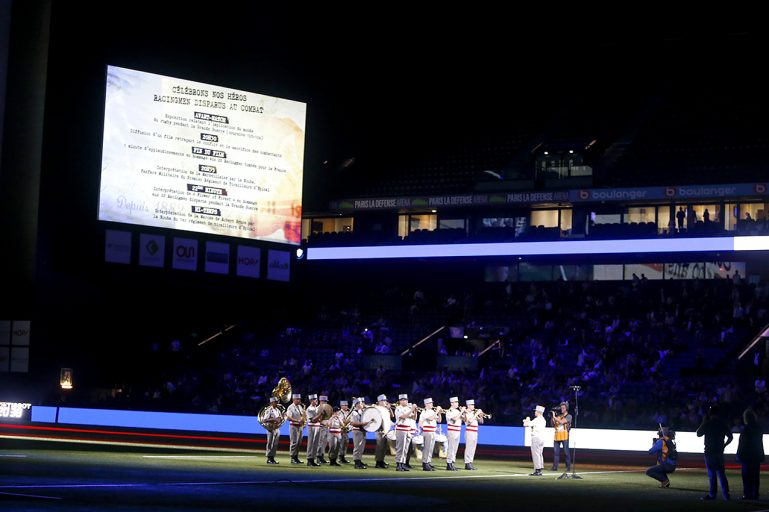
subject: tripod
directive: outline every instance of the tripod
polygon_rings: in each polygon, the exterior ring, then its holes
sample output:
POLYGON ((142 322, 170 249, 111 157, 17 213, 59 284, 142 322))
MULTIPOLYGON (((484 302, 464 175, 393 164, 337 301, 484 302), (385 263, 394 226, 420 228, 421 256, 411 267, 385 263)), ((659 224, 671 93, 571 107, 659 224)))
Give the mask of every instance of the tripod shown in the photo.
POLYGON ((558 480, 565 479, 582 479, 584 478, 576 474, 575 464, 576 454, 576 445, 573 441, 571 434, 576 428, 579 411, 578 404, 578 395, 581 388, 579 385, 569 386, 574 393, 574 415, 569 435, 570 441, 572 441, 571 446, 572 453, 571 460, 571 468, 572 472, 570 475, 567 471, 558 477, 558 480))

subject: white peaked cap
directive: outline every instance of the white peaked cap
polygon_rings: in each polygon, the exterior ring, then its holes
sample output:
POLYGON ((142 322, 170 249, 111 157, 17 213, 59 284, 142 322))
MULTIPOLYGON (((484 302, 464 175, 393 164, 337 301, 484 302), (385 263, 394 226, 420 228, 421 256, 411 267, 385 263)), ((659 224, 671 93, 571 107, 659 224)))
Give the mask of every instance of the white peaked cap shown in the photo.
POLYGON ((466 405, 475 405, 474 400, 475 399, 468 399, 470 400, 466 400, 466 405))
POLYGON ((312 394, 308 395, 308 397, 310 400, 317 399, 317 394, 312 394))
POLYGON ((427 404, 431 404, 433 403, 433 399, 431 398, 425 398, 424 400, 424 404, 427 405, 427 404))
POLYGON ((359 403, 363 401, 359 398, 355 398, 352 403, 353 403, 353 406, 358 404, 359 403))
POLYGON ((292 399, 301 399, 301 394, 292 394, 292 399))
POLYGON ((275 397, 270 397, 270 402, 273 403, 271 402, 276 402, 279 400, 275 397))
POLYGON ((538 405, 535 407, 535 411, 537 412, 544 413, 545 409, 545 407, 540 405, 538 405))
POLYGON ((406 394, 399 394, 399 400, 408 400, 408 395, 406 394))
POLYGON ((458 397, 452 397, 448 400, 450 400, 450 402, 457 402, 457 403, 459 402, 458 397))
POLYGON ((348 405, 348 401, 346 400, 341 400, 340 402, 340 406, 346 406, 348 405))
POLYGON ((319 398, 319 400, 326 401, 328 401, 328 396, 322 395, 319 398))
POLYGON ((377 401, 385 401, 387 400, 387 396, 383 394, 381 394, 377 397, 377 401))

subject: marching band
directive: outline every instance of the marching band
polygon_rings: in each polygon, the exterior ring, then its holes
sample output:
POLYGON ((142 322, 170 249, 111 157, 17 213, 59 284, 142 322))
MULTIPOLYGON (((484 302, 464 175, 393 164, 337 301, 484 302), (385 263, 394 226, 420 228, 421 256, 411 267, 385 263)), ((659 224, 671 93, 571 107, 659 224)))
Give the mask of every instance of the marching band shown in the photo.
POLYGON ((424 398, 424 409, 410 402, 407 394, 399 394, 397 406, 391 405, 384 394, 377 396, 377 405, 367 405, 363 397, 353 397, 351 410, 348 401, 341 400, 337 411, 329 404, 327 395, 308 394, 309 405, 303 405, 301 394, 291 393, 290 383, 284 378, 274 391, 269 404, 260 411, 258 419, 267 431, 266 455, 268 464, 279 464, 275 459, 282 424, 288 420, 290 441, 289 450, 291 465, 303 464, 299 457, 299 451, 305 427, 307 428, 307 466, 318 467, 324 464, 339 466, 350 462, 346 459, 350 432, 352 432, 353 460, 355 469, 368 469, 363 460, 367 432, 376 433, 375 468, 388 469, 385 457, 390 448, 389 441, 395 441, 396 471, 410 471, 409 459, 416 447, 421 447, 422 471, 435 471, 432 460, 436 444, 442 441, 446 458, 446 471, 457 471, 455 464, 462 424, 465 424, 465 470, 475 470, 473 463, 478 437, 478 427, 490 416, 475 408, 474 399, 466 400, 466 407, 460 407, 458 397, 451 397, 448 410, 434 405, 432 398, 424 398), (442 435, 440 425, 445 414, 447 435, 442 435), (281 399, 287 402, 290 395, 291 403, 286 409, 279 403, 281 399), (329 453, 329 460, 325 461, 325 453, 329 453))

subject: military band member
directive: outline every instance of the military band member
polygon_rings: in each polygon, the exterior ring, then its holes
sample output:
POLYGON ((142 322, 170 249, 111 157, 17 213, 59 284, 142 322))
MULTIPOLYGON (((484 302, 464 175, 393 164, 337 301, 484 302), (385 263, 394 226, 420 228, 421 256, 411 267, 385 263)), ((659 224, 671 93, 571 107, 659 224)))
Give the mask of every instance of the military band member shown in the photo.
POLYGON ((331 466, 342 466, 336 461, 339 453, 342 438, 343 422, 343 418, 339 411, 331 415, 328 421, 329 458, 331 466))
POLYGON ((466 408, 462 414, 462 418, 466 426, 465 439, 466 443, 464 455, 465 470, 476 470, 473 464, 476 449, 477 445, 479 424, 483 424, 483 418, 482 411, 475 409, 474 399, 466 400, 466 408))
POLYGON ((409 420, 414 418, 416 412, 414 406, 408 406, 408 394, 399 394, 399 404, 395 410, 396 432, 396 471, 409 471, 409 468, 405 467, 407 451, 409 447, 409 436, 411 429, 411 423, 409 420))
MULTIPOLYGON (((414 445, 413 439, 417 434, 418 430, 416 417, 412 417, 407 420, 407 424, 409 425, 409 432, 406 438, 406 460, 404 466, 408 470, 412 469, 410 462, 411 456, 416 454, 415 443, 414 445)), ((409 404, 412 408, 415 405, 409 404)))
POLYGON ((362 421, 363 410, 365 407, 365 402, 363 398, 356 398, 353 402, 353 411, 351 417, 351 421, 353 436, 353 456, 355 469, 367 469, 367 465, 362 462, 362 458, 365 447, 367 431, 363 428, 368 424, 362 421))
POLYGON ((535 417, 533 420, 527 417, 523 420, 523 426, 531 428, 531 449, 534 471, 528 476, 543 476, 542 471, 544 467, 543 455, 544 441, 544 435, 546 426, 546 422, 543 416, 545 410, 544 406, 538 405, 535 408, 535 417))
POLYGON ((437 429, 437 425, 440 421, 440 416, 434 408, 432 398, 425 398, 424 403, 425 409, 421 413, 419 419, 419 426, 421 427, 423 436, 422 461, 423 471, 436 471, 431 464, 435 441, 435 434, 437 429))
POLYGON ((277 450, 278 442, 280 435, 280 428, 277 424, 282 423, 283 416, 278 406, 278 398, 274 397, 270 397, 270 407, 265 422, 275 427, 267 431, 267 439, 266 450, 267 464, 279 464, 274 458, 277 450))
POLYGON ((455 464, 460 439, 462 419, 462 413, 459 408, 459 404, 458 397, 450 397, 450 409, 446 412, 447 434, 448 448, 446 456, 447 470, 453 471, 457 471, 455 464))
POLYGON ((551 422, 555 430, 554 439, 554 457, 552 470, 557 472, 559 465, 560 448, 562 444, 565 453, 566 465, 566 472, 570 472, 571 464, 569 445, 569 433, 573 416, 568 412, 569 403, 564 401, 560 405, 560 414, 556 414, 553 410, 552 415, 551 422))
POLYGON ((329 446, 329 438, 328 436, 329 420, 334 413, 333 408, 328 402, 328 396, 322 394, 319 398, 319 410, 321 415, 320 420, 321 425, 320 430, 320 435, 317 450, 317 461, 322 464, 328 463, 325 459, 324 455, 327 447, 329 446))
POLYGON ((339 453, 339 462, 343 464, 348 464, 349 462, 346 458, 349 442, 349 434, 350 430, 347 426, 349 423, 351 415, 351 411, 347 400, 340 400, 340 408, 341 416, 345 424, 342 431, 339 453))
POLYGON ((316 394, 312 394, 308 396, 310 403, 306 410, 307 424, 307 466, 319 466, 320 464, 316 463, 315 459, 318 449, 318 444, 320 436, 320 419, 322 414, 318 405, 318 398, 316 394))
MULTIPOLYGON (((382 431, 376 433, 376 445, 375 454, 376 468, 386 469, 390 466, 385 461, 385 457, 388 447, 387 439, 386 436, 387 432, 380 432, 382 431)), ((381 394, 377 397, 378 405, 387 408, 390 412, 392 419, 392 411, 390 408, 386 395, 381 394)))
POLYGON ((291 464, 301 464, 302 462, 298 457, 299 449, 303 432, 304 424, 306 420, 304 416, 304 408, 301 404, 301 394, 293 394, 292 399, 293 403, 287 407, 287 418, 289 422, 290 438, 290 444, 289 453, 290 451, 291 464))

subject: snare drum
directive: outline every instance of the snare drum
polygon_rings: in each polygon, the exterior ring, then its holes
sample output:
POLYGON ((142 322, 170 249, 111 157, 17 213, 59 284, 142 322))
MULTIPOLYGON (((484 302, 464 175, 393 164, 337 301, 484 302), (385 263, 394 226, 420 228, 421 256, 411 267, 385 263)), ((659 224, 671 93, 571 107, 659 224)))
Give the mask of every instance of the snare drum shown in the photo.
POLYGON ((447 437, 446 435, 441 433, 442 434, 436 434, 435 437, 435 442, 438 443, 446 443, 447 441, 447 437))
POLYGON ((420 446, 424 444, 424 438, 422 434, 417 434, 419 435, 414 435, 412 438, 412 443, 420 446))
POLYGON ((386 438, 389 440, 394 441, 396 441, 396 431, 394 430, 389 430, 386 434, 386 438))

